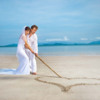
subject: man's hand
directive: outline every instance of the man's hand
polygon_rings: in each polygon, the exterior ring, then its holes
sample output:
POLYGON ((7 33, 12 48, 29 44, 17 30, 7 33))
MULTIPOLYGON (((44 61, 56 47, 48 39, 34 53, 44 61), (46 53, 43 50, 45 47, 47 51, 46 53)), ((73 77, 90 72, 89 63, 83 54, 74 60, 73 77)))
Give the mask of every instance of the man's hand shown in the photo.
POLYGON ((35 53, 36 58, 38 55, 38 53, 35 53))

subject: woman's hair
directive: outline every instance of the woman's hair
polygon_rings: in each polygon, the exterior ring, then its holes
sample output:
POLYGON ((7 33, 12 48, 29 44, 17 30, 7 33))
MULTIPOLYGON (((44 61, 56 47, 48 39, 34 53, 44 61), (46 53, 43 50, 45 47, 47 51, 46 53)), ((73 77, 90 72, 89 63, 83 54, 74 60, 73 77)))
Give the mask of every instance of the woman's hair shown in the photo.
POLYGON ((32 24, 31 29, 35 28, 38 29, 38 26, 34 25, 33 26, 32 24))
POLYGON ((25 31, 30 30, 30 27, 26 26, 25 29, 25 31))

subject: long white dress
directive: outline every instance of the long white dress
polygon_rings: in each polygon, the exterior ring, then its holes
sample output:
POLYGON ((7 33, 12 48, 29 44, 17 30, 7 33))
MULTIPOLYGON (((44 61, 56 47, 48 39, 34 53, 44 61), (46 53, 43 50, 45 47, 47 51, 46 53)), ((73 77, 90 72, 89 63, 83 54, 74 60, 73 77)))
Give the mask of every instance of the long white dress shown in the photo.
POLYGON ((26 49, 24 45, 26 43, 24 41, 25 37, 25 33, 21 34, 21 35, 19 39, 17 49, 16 56, 17 56, 19 61, 19 65, 17 69, 10 69, 4 68, 6 69, 0 69, 0 74, 8 74, 13 75, 11 74, 20 75, 26 75, 30 74, 29 60, 29 58, 26 53, 25 50, 26 49))
MULTIPOLYGON (((28 43, 31 47, 34 52, 37 53, 38 53, 38 41, 37 34, 35 32, 30 38, 28 34, 27 37, 27 39, 28 43)), ((35 55, 30 52, 32 51, 26 50, 26 54, 28 55, 29 59, 30 67, 30 71, 33 72, 37 72, 37 65, 35 57, 35 55)))
POLYGON ((17 48, 17 52, 16 55, 18 58, 19 62, 19 66, 16 70, 14 74, 30 74, 29 60, 29 59, 25 51, 26 47, 25 49, 24 43, 25 45, 24 38, 26 38, 25 34, 23 33, 19 40, 17 48))

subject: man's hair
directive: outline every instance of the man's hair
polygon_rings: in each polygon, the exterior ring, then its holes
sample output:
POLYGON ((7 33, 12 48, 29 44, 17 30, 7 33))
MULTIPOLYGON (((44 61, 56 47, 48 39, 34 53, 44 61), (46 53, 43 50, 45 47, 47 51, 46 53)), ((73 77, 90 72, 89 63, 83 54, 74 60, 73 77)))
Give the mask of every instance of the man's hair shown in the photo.
POLYGON ((26 26, 25 28, 25 32, 27 30, 30 30, 30 27, 26 26))
POLYGON ((38 29, 38 26, 34 25, 33 26, 32 24, 31 29, 35 28, 38 29))

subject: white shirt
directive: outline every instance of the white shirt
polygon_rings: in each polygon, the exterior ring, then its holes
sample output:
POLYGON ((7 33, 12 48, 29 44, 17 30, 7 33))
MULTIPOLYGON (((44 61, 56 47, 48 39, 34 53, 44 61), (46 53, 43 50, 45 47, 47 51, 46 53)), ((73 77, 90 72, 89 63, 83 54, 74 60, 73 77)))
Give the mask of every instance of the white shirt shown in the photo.
POLYGON ((36 53, 38 53, 38 41, 37 34, 36 33, 32 34, 32 35, 30 38, 28 34, 27 36, 27 41, 30 46, 31 46, 32 50, 36 53))

